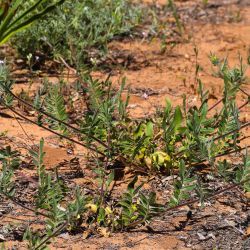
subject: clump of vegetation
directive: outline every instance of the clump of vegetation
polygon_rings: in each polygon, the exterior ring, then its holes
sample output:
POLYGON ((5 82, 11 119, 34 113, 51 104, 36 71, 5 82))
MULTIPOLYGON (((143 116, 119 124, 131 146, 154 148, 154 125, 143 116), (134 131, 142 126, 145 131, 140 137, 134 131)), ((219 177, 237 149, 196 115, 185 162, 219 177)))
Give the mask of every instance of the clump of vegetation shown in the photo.
MULTIPOLYGON (((215 68, 215 74, 224 80, 224 87, 223 98, 209 109, 208 102, 209 92, 204 89, 200 79, 197 79, 200 104, 189 108, 184 97, 182 106, 173 107, 168 99, 164 108, 159 108, 152 118, 139 120, 131 119, 127 111, 129 100, 129 95, 122 99, 122 94, 125 84, 123 79, 120 89, 115 91, 108 77, 105 81, 94 80, 90 75, 83 75, 81 80, 85 85, 76 84, 75 88, 69 90, 66 85, 60 83, 51 87, 38 91, 34 105, 19 98, 11 91, 12 82, 8 80, 7 71, 2 68, 1 85, 1 104, 32 123, 36 123, 16 110, 15 105, 16 99, 37 111, 39 118, 37 124, 42 127, 70 141, 89 149, 89 162, 95 174, 99 187, 92 195, 84 194, 78 187, 73 199, 67 198, 70 193, 63 180, 45 170, 43 159, 44 155, 43 149, 44 139, 41 140, 39 149, 29 151, 33 158, 33 162, 37 169, 38 185, 34 198, 32 211, 40 215, 46 217, 45 236, 40 235, 27 228, 24 238, 29 241, 29 249, 44 249, 51 239, 63 231, 73 232, 84 229, 86 236, 96 233, 106 236, 115 231, 125 230, 148 224, 156 216, 191 202, 202 202, 224 190, 214 191, 196 173, 196 168, 207 162, 215 171, 210 173, 228 182, 233 182, 232 186, 225 190, 241 185, 245 191, 249 192, 250 167, 249 154, 244 155, 242 164, 233 164, 226 160, 217 162, 218 157, 245 150, 239 146, 241 139, 241 129, 248 127, 249 123, 242 124, 239 118, 241 108, 248 104, 249 99, 239 108, 236 104, 236 96, 239 91, 244 93, 242 86, 245 81, 244 68, 241 59, 239 67, 230 68, 226 60, 219 60, 215 55, 211 55, 211 60, 215 68), (172 195, 166 204, 158 204, 155 192, 146 193, 143 190, 143 183, 139 183, 136 176, 129 184, 126 191, 118 198, 112 199, 112 185, 117 179, 117 172, 126 167, 130 166, 130 171, 149 176, 157 172, 166 175, 173 175, 173 182, 172 195), (68 124, 67 106, 65 93, 70 91, 83 94, 87 105, 83 117, 75 121, 78 127, 68 124), (222 107, 218 111, 211 113, 220 103, 222 107), (72 135, 78 135, 79 140, 72 139, 72 135)), ((9 147, 1 149, 0 159, 2 166, 0 181, 0 194, 17 203, 15 196, 15 170, 18 166, 18 153, 9 147)))
MULTIPOLYGON (((107 43, 113 38, 127 34, 140 22, 141 15, 141 11, 139 7, 133 6, 131 2, 127 0, 97 0, 67 1, 59 7, 51 14, 34 25, 30 28, 16 35, 11 44, 16 48, 20 55, 26 58, 30 53, 34 61, 36 56, 54 57, 56 59, 62 58, 72 65, 79 67, 84 62, 88 62, 94 64, 95 57, 104 53, 107 49, 107 43)), ((29 0, 23 7, 29 6, 29 0)))
POLYGON ((2 44, 8 40, 9 38, 33 23, 55 9, 58 6, 64 2, 64 0, 54 1, 52 3, 48 1, 37 0, 31 1, 24 1, 20 0, 14 2, 1 0, 0 3, 0 44, 2 44), (24 10, 23 8, 26 3, 26 7, 24 10))

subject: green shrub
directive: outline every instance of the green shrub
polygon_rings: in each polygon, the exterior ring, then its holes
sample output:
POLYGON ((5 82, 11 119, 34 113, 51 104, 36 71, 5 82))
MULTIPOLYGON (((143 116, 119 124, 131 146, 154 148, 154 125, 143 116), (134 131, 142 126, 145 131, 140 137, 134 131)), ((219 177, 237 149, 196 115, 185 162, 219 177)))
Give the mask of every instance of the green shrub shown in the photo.
POLYGON ((12 40, 12 44, 17 50, 21 56, 26 57, 31 53, 34 57, 38 51, 48 57, 54 56, 55 58, 62 57, 71 64, 77 64, 80 62, 85 62, 87 58, 92 60, 95 55, 91 49, 94 47, 96 52, 101 53, 107 49, 107 42, 114 38, 115 36, 124 34, 130 32, 133 27, 139 22, 141 14, 140 9, 134 6, 127 0, 92 0, 70 1, 68 0, 55 11, 38 23, 21 33, 17 35, 12 40))
POLYGON ((0 0, 0 44, 5 43, 9 38, 41 18, 48 13, 56 8, 56 7, 64 2, 64 0, 54 1, 51 4, 51 1, 36 0, 28 1, 19 0, 13 1, 4 1, 0 0), (23 8, 24 6, 25 4, 25 8, 23 8))
POLYGON ((97 188, 89 194, 77 188, 72 200, 72 189, 67 187, 64 178, 59 178, 58 169, 53 173, 47 171, 43 161, 44 157, 44 140, 41 139, 39 147, 30 150, 34 166, 36 166, 38 183, 34 198, 33 208, 24 206, 17 199, 15 190, 19 187, 16 183, 15 176, 19 163, 19 153, 8 147, 0 149, 0 196, 10 200, 20 206, 46 218, 43 234, 27 229, 24 237, 28 242, 28 249, 40 250, 45 248, 55 236, 64 231, 75 232, 82 230, 88 235, 97 233, 106 237, 112 232, 130 229, 149 224, 151 220, 158 217, 163 213, 197 202, 201 203, 224 192, 239 186, 247 192, 249 191, 250 167, 249 155, 246 150, 240 146, 242 129, 250 126, 250 122, 244 123, 240 120, 240 110, 249 103, 249 96, 244 105, 238 107, 236 101, 237 93, 245 91, 241 88, 245 82, 245 70, 240 57, 240 65, 232 68, 228 64, 227 60, 220 61, 215 55, 211 60, 216 69, 216 75, 224 80, 223 98, 209 108, 208 102, 209 92, 205 90, 200 80, 198 91, 200 103, 189 108, 184 97, 182 106, 173 107, 169 101, 150 118, 135 120, 129 117, 127 110, 129 94, 124 102, 122 96, 125 85, 124 79, 119 90, 114 90, 108 76, 105 81, 95 80, 89 75, 83 75, 81 80, 86 84, 67 91, 62 91, 63 84, 44 87, 48 91, 38 91, 34 106, 15 96, 12 92, 12 82, 8 83, 8 72, 5 65, 0 65, 0 103, 25 120, 36 123, 15 109, 15 99, 31 107, 40 114, 39 125, 44 128, 70 141, 89 149, 88 161, 86 166, 91 166, 94 173, 97 188), (171 195, 165 204, 158 204, 155 193, 143 189, 144 183, 136 177, 140 171, 149 176, 154 173, 172 175, 173 181, 171 191, 171 195), (68 124, 67 104, 64 100, 67 94, 71 95, 77 91, 79 95, 84 93, 87 106, 83 117, 75 121, 79 127, 68 124), (112 194, 117 178, 116 173, 124 171, 125 166, 135 172, 135 176, 125 191, 116 197, 112 194), (217 191, 207 182, 207 174, 201 171, 197 174, 198 168, 204 166, 211 168, 211 176, 233 184, 217 191), (231 163, 227 160, 217 161, 219 157, 245 150, 246 152, 242 163, 231 163), (73 140, 71 136, 77 133, 79 141, 73 140), (7 96, 11 96, 14 102, 9 102, 7 96))

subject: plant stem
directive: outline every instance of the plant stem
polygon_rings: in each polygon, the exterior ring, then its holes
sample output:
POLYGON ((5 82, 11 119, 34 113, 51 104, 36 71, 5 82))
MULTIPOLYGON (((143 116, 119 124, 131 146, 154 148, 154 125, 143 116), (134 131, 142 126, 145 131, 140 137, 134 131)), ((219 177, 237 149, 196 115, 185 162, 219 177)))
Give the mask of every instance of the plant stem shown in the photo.
POLYGON ((66 222, 64 223, 56 229, 55 229, 53 233, 40 242, 40 244, 33 249, 35 250, 39 250, 41 246, 42 246, 47 243, 50 239, 54 237, 59 233, 66 227, 68 223, 66 222))
MULTIPOLYGON (((235 183, 216 192, 210 195, 203 200, 207 200, 215 197, 225 192, 233 189, 245 183, 250 181, 250 178, 248 178, 238 183, 235 183)), ((200 201, 200 200, 201 199, 197 198, 178 205, 174 207, 167 208, 165 211, 161 212, 161 214, 166 213, 172 211, 173 211, 182 207, 190 205, 200 201)), ((128 228, 131 228, 144 222, 144 219, 140 219, 142 220, 136 221, 128 225, 128 228)))
MULTIPOLYGON (((66 126, 74 131, 78 133, 83 134, 84 132, 77 128, 65 122, 58 119, 50 114, 46 112, 40 108, 40 109, 35 107, 29 103, 22 99, 16 95, 10 90, 7 88, 5 88, 7 92, 13 96, 14 98, 28 107, 29 107, 44 115, 57 122, 66 126)), ((97 142, 106 148, 108 148, 108 146, 100 140, 94 136, 88 135, 89 137, 97 142)))
MULTIPOLYGON (((211 140, 216 141, 225 137, 236 132, 238 132, 244 128, 248 127, 249 125, 250 127, 250 122, 248 122, 238 128, 228 132, 217 137, 210 139, 211 140)), ((174 155, 176 157, 181 155, 186 151, 180 151, 174 155)))
POLYGON ((212 110, 213 109, 223 101, 224 97, 220 99, 208 109, 208 112, 212 110))
POLYGON ((168 4, 172 12, 176 22, 177 27, 181 36, 183 35, 183 26, 178 15, 176 7, 173 0, 168 0, 168 4))
POLYGON ((248 127, 249 125, 250 127, 250 122, 248 122, 238 128, 228 132, 219 136, 215 138, 213 138, 213 141, 216 141, 225 137, 236 132, 238 132, 244 128, 248 127))
POLYGON ((248 97, 250 97, 250 96, 246 91, 241 88, 239 88, 240 91, 248 97))
POLYGON ((71 142, 79 145, 83 147, 93 151, 103 156, 105 156, 106 155, 97 149, 82 143, 68 137, 69 136, 64 135, 52 130, 52 129, 47 128, 47 127, 42 125, 38 125, 37 123, 21 114, 18 112, 13 108, 9 106, 2 101, 0 99, 0 103, 6 107, 17 115, 24 119, 25 120, 42 128, 56 135, 65 139, 66 139, 71 142))
MULTIPOLYGON (((229 150, 223 153, 217 154, 219 155, 214 156, 214 158, 217 158, 231 154, 240 152, 246 149, 250 148, 250 146, 248 146, 246 147, 234 150, 229 150)), ((194 167, 200 165, 202 163, 206 162, 207 160, 205 159, 203 160, 202 160, 199 162, 192 165, 190 166, 194 167)))
POLYGON ((250 98, 238 108, 239 110, 246 106, 250 101, 250 98))
POLYGON ((34 209, 28 207, 15 200, 14 198, 8 195, 3 192, 0 193, 0 194, 6 197, 7 198, 15 204, 27 210, 39 215, 43 216, 47 218, 48 218, 50 217, 46 214, 42 212, 37 211, 34 209))

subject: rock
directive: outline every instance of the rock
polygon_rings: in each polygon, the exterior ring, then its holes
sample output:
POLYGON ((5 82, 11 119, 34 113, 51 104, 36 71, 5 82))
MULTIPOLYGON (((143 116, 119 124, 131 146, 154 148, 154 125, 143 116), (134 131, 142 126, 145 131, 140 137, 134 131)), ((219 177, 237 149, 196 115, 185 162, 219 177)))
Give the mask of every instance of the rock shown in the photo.
POLYGON ((0 242, 4 242, 6 240, 4 236, 1 234, 0 235, 0 242))
POLYGON ((201 233, 197 232, 197 234, 199 238, 199 240, 203 240, 201 241, 206 240, 206 237, 201 233))

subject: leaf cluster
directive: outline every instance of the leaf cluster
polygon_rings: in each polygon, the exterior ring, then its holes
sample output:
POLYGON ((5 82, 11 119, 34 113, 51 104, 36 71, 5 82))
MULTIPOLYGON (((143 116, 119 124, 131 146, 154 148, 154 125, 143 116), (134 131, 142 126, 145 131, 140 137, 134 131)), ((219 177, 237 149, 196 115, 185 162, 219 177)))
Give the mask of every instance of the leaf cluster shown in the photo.
POLYGON ((53 57, 57 59, 61 56, 72 65, 79 66, 84 62, 92 64, 96 64, 96 57, 103 54, 107 49, 107 43, 115 37, 130 32, 132 28, 139 23, 140 17, 140 12, 139 8, 134 6, 128 0, 111 0, 107 1, 101 0, 90 0, 72 1, 66 0, 64 4, 59 7, 55 11, 35 25, 21 33, 16 35, 12 40, 12 44, 25 59, 29 54, 33 54, 33 60, 42 54, 48 57, 53 57))
POLYGON ((64 0, 60 0, 49 4, 45 7, 41 7, 44 2, 43 0, 38 0, 30 2, 25 10, 23 9, 23 5, 26 1, 21 0, 11 1, 1 0, 0 3, 0 44, 4 43, 12 36, 18 32, 24 29, 31 24, 36 21, 40 19, 45 15, 56 8, 56 7, 64 2, 64 0))
MULTIPOLYGON (((124 230, 149 223, 153 218, 160 215, 166 207, 175 207, 194 197, 203 203, 208 194, 205 183, 201 183, 201 178, 195 174, 195 167, 201 166, 204 161, 219 171, 214 173, 228 181, 243 183, 244 191, 249 191, 249 155, 245 156, 242 164, 236 166, 227 162, 216 162, 218 156, 232 152, 232 149, 240 150, 240 130, 244 125, 240 120, 239 109, 236 104, 236 97, 242 86, 244 77, 242 64, 238 67, 231 68, 223 62, 215 61, 224 82, 224 90, 220 108, 211 114, 212 109, 208 107, 208 101, 209 93, 204 88, 200 79, 198 92, 200 100, 195 106, 189 107, 183 97, 183 105, 175 107, 167 100, 165 107, 161 108, 151 117, 139 120, 130 118, 128 113, 129 93, 124 99, 125 79, 121 83, 119 89, 113 88, 109 77, 104 81, 94 79, 89 75, 84 75, 82 79, 85 84, 75 90, 84 93, 87 108, 82 118, 76 121, 81 126, 73 130, 79 134, 82 141, 93 147, 97 147, 103 155, 92 154, 89 158, 94 166, 99 186, 98 190, 91 195, 85 195, 78 188, 74 196, 74 200, 66 201, 69 194, 63 181, 47 172, 44 165, 44 140, 40 142, 39 149, 30 151, 34 164, 37 168, 38 186, 34 201, 36 213, 46 212, 46 237, 43 241, 39 236, 33 236, 28 230, 26 236, 31 246, 42 247, 59 232, 66 230, 71 232, 80 228, 90 229, 92 233, 101 231, 103 235, 108 235, 109 231, 124 230), (116 200, 111 199, 112 191, 111 184, 115 179, 116 164, 120 167, 129 166, 134 172, 143 170, 143 174, 152 174, 156 172, 167 175, 173 175, 174 179, 171 197, 165 206, 158 204, 154 192, 147 193, 142 189, 143 183, 137 186, 137 177, 129 184, 127 190, 116 200)), ((35 102, 39 114, 45 115, 40 108, 44 108, 51 115, 46 117, 52 129, 57 130, 63 133, 68 129, 72 129, 71 125, 67 123, 68 115, 66 111, 63 92, 60 85, 47 86, 47 91, 39 91, 35 102)), ((3 166, 0 177, 0 192, 7 197, 14 196, 13 169, 16 165, 17 153, 8 147, 0 150, 0 160, 3 166)), ((2 80, 0 83, 2 95, 11 93, 2 80)))

